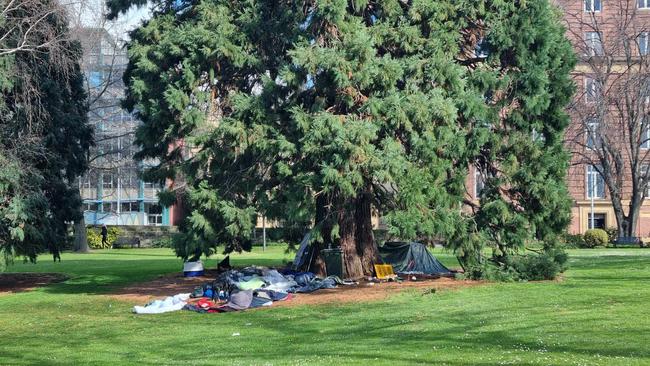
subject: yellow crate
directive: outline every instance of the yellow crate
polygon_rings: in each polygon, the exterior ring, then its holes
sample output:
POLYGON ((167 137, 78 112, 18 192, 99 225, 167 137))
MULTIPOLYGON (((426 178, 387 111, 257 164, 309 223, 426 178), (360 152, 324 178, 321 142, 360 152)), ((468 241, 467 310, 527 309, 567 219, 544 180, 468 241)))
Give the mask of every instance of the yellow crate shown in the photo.
POLYGON ((388 264, 376 264, 374 265, 376 276, 379 279, 384 279, 388 278, 393 277, 395 276, 394 271, 392 265, 388 264))

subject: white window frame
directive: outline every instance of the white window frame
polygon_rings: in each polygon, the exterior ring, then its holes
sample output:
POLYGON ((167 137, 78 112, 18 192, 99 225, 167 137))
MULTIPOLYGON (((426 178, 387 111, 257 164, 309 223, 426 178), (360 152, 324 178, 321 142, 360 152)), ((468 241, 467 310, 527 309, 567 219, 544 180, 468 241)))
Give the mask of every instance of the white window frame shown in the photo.
POLYGON ((587 121, 586 134, 586 140, 585 144, 587 148, 592 149, 596 148, 600 146, 600 139, 598 134, 596 133, 599 129, 600 125, 600 121, 596 118, 591 118, 587 121))
POLYGON ((642 141, 640 145, 640 148, 643 149, 650 149, 650 125, 646 125, 645 127, 645 131, 643 131, 641 132, 642 136, 641 136, 643 140, 642 141))
POLYGON ((98 205, 98 203, 94 201, 90 202, 84 202, 83 204, 84 212, 90 211, 88 212, 93 212, 97 211, 98 205))
POLYGON ((586 196, 587 200, 592 198, 591 190, 590 177, 592 177, 592 179, 596 179, 595 195, 592 197, 595 199, 605 199, 605 184, 604 179, 596 169, 593 165, 587 165, 586 170, 585 180, 586 196), (602 184, 602 190, 598 188, 600 181, 602 184))
POLYGON ((152 203, 145 203, 145 210, 147 217, 147 221, 148 225, 157 226, 161 226, 163 223, 163 215, 164 209, 159 203, 155 203, 151 202, 152 203), (160 213, 151 213, 151 207, 156 206, 160 208, 160 213))
POLYGON ((650 53, 650 33, 648 32, 642 32, 638 35, 637 39, 639 55, 644 56, 649 55, 650 53))
MULTIPOLYGON (((643 175, 645 175, 645 174, 650 166, 650 165, 646 164, 643 164, 641 167, 641 172, 639 172, 643 175)), ((649 183, 646 187, 645 192, 645 198, 650 198, 650 185, 649 183)))
POLYGON ((104 201, 102 204, 102 212, 107 213, 116 213, 118 208, 117 202, 113 201, 104 201))
POLYGON ((650 103, 650 79, 647 78, 641 82, 640 89, 640 98, 642 98, 643 102, 648 103, 650 103))
POLYGON ((584 0, 583 3, 583 8, 585 12, 601 12, 602 10, 602 0, 584 0), (595 4, 598 4, 599 8, 595 9, 595 4))
POLYGON ((593 78, 589 77, 585 77, 584 81, 585 95, 585 103, 595 103, 599 100, 602 93, 602 87, 601 83, 597 80, 593 78))
POLYGON ((139 202, 135 201, 129 201, 127 202, 121 202, 121 205, 124 206, 128 206, 127 210, 123 210, 121 206, 121 212, 130 212, 128 213, 136 212, 140 212, 139 207, 139 202))
POLYGON ((91 183, 91 179, 90 175, 87 175, 82 179, 81 184, 81 188, 84 189, 91 189, 92 184, 91 183))
POLYGON ((113 189, 114 187, 114 179, 113 174, 109 173, 110 174, 103 174, 102 177, 102 189, 113 189), (107 186, 107 181, 106 183, 105 179, 107 176, 111 178, 110 179, 109 186, 107 186))
POLYGON ((589 32, 585 32, 584 38, 587 49, 586 50, 588 56, 603 56, 604 52, 601 32, 595 32, 591 31, 589 32))
POLYGON ((640 9, 650 9, 650 0, 636 0, 637 8, 640 9))

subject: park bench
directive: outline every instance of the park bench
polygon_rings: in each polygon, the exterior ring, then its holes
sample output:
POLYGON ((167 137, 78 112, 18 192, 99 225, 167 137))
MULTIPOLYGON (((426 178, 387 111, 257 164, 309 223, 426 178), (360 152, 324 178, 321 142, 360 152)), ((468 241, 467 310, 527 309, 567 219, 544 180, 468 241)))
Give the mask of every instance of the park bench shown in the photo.
POLYGON ((629 237, 621 236, 617 238, 616 239, 613 243, 615 247, 616 247, 620 245, 626 246, 624 245, 642 245, 642 241, 641 241, 640 237, 632 236, 629 237))
POLYGON ((115 242, 113 246, 115 248, 124 248, 128 246, 132 248, 136 247, 140 248, 141 244, 141 241, 139 237, 119 237, 115 242))

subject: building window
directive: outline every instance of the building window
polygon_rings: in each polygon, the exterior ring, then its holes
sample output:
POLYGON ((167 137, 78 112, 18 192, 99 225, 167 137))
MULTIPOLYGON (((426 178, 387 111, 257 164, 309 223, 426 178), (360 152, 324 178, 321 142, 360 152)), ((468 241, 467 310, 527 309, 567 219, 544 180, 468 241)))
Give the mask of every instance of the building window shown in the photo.
POLYGON ((600 122, 595 118, 591 118, 587 123, 587 128, 586 135, 587 133, 586 146, 592 149, 600 146, 600 122))
POLYGON ((475 199, 479 199, 485 187, 485 177, 483 173, 477 168, 475 168, 474 171, 474 195, 475 199))
POLYGON ((81 188, 84 189, 90 189, 91 187, 91 179, 90 175, 86 175, 82 180, 81 188))
POLYGON ((102 207, 102 212, 110 212, 112 213, 117 212, 117 202, 103 202, 102 207))
POLYGON ((96 88, 100 86, 102 84, 103 80, 102 73, 99 71, 91 71, 89 74, 89 84, 91 88, 96 88))
POLYGON ((649 9, 650 7, 650 0, 637 0, 637 7, 640 9, 649 9))
POLYGON ((646 103, 650 103, 650 79, 645 79, 640 82, 639 90, 640 98, 641 101, 646 103))
POLYGON ((642 132, 641 131, 641 136, 640 141, 641 139, 640 147, 643 149, 650 149, 650 126, 646 123, 644 123, 644 128, 642 132))
POLYGON ((113 174, 108 173, 104 173, 102 177, 102 188, 105 189, 111 189, 114 187, 114 183, 113 174))
POLYGON ((603 48, 601 36, 600 32, 585 32, 585 41, 587 49, 587 56, 603 56, 603 48))
POLYGON ((159 204, 153 203, 145 203, 145 210, 147 214, 148 224, 151 225, 162 225, 162 208, 159 204))
MULTIPOLYGON (((641 182, 646 182, 647 182, 646 176, 648 171, 649 166, 646 164, 645 164, 641 166, 641 182)), ((650 184, 648 184, 646 183, 645 190, 644 189, 646 198, 650 197, 650 184)))
POLYGON ((601 0, 584 0, 584 10, 590 12, 598 12, 602 10, 601 5, 601 0))
POLYGON ((648 55, 649 50, 648 49, 649 43, 648 45, 649 37, 649 33, 647 32, 641 32, 637 38, 638 46, 640 55, 648 55))
POLYGON ((121 212, 139 212, 139 202, 121 202, 121 212))
POLYGON ((588 218, 588 226, 589 228, 600 229, 605 229, 606 227, 606 214, 602 213, 594 213, 592 219, 592 215, 593 214, 589 213, 588 218), (593 218, 593 223, 592 221, 593 218))
POLYGON ((84 202, 83 207, 84 211, 96 211, 98 210, 98 206, 97 202, 84 202))
POLYGON ((159 189, 160 187, 161 186, 157 183, 151 182, 146 182, 145 180, 144 184, 144 188, 147 189, 159 189))
POLYGON ((605 183, 603 178, 594 165, 589 165, 587 168, 586 190, 588 199, 594 198, 595 199, 600 199, 604 198, 605 188, 605 183))
POLYGON ((601 95, 602 87, 600 81, 589 77, 585 78, 585 101, 588 103, 595 103, 600 99, 601 95))

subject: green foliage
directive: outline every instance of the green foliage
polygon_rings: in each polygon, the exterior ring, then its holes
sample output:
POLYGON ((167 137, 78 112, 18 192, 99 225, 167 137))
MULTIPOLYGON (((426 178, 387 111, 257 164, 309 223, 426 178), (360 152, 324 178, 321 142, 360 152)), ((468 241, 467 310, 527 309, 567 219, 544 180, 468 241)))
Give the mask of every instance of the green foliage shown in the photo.
POLYGON ((606 231, 601 229, 590 229, 585 232, 584 237, 585 248, 594 248, 598 246, 605 246, 609 243, 608 235, 606 231))
POLYGON ((567 254, 563 251, 555 249, 557 250, 536 254, 531 254, 520 256, 516 256, 513 261, 512 266, 517 273, 520 280, 551 280, 556 278, 558 274, 565 270, 568 259, 567 254))
POLYGON ((121 234, 121 230, 117 227, 112 226, 107 228, 107 240, 106 244, 102 244, 101 228, 91 227, 87 228, 87 234, 88 244, 91 249, 107 249, 113 247, 117 239, 121 234))
POLYGON ((34 263, 38 254, 46 250, 57 254, 67 240, 66 223, 81 218, 79 191, 74 179, 86 169, 86 153, 92 141, 92 131, 87 122, 87 108, 82 75, 79 64, 81 53, 80 44, 69 40, 67 20, 55 0, 16 2, 0 20, 0 47, 4 50, 15 48, 26 36, 29 44, 47 44, 41 48, 0 55, 0 167, 0 252, 3 258, 0 267, 12 262, 14 257, 21 256, 34 263), (38 18, 37 31, 23 27, 25 21, 38 18), (53 46, 46 45, 54 39, 53 46))
POLYGON ((565 233, 562 237, 565 247, 568 248, 574 249, 581 248, 586 248, 584 238, 585 237, 581 234, 573 234, 565 233))
POLYGON ((154 248, 172 248, 173 240, 172 242, 172 237, 162 237, 156 239, 152 241, 152 245, 150 245, 154 248))
POLYGON ((615 227, 608 227, 610 228, 606 228, 605 231, 607 233, 608 239, 608 243, 613 243, 617 240, 618 236, 618 229, 615 227))
MULTIPOLYGON (((128 85, 126 104, 144 122, 137 132, 138 156, 161 162, 146 173, 159 180, 183 174, 188 182, 187 202, 190 213, 173 245, 182 259, 213 254, 220 244, 229 252, 249 249, 257 212, 274 219, 313 224, 314 241, 357 248, 346 252, 372 257, 374 252, 370 233, 370 206, 382 214, 391 235, 403 238, 445 237, 467 272, 479 277, 489 265, 484 253, 488 247, 494 268, 510 269, 509 258, 521 253, 529 242, 553 245, 570 221, 570 201, 564 180, 569 160, 562 139, 569 120, 564 110, 574 90, 570 75, 575 59, 556 10, 546 1, 526 2, 451 0, 429 0, 408 2, 332 1, 297 3, 272 1, 242 2, 217 0, 177 3, 153 0, 153 18, 132 32, 129 47, 130 62, 124 78, 128 85), (465 182, 469 167, 476 167, 487 176, 480 204, 468 200, 465 182), (476 57, 477 40, 481 38, 488 57, 476 57), (184 152, 188 146, 196 153, 189 160, 184 152)), ((113 0, 108 3, 114 15, 123 11, 140 0, 113 0)))
POLYGON ((481 279, 506 282, 517 281, 540 280, 551 280, 557 278, 558 275, 566 270, 568 266, 568 256, 565 250, 559 247, 550 247, 535 253, 513 255, 508 257, 506 262, 504 263, 493 260, 485 263, 481 266, 470 267, 470 271, 466 271, 462 277, 469 279, 481 279))

